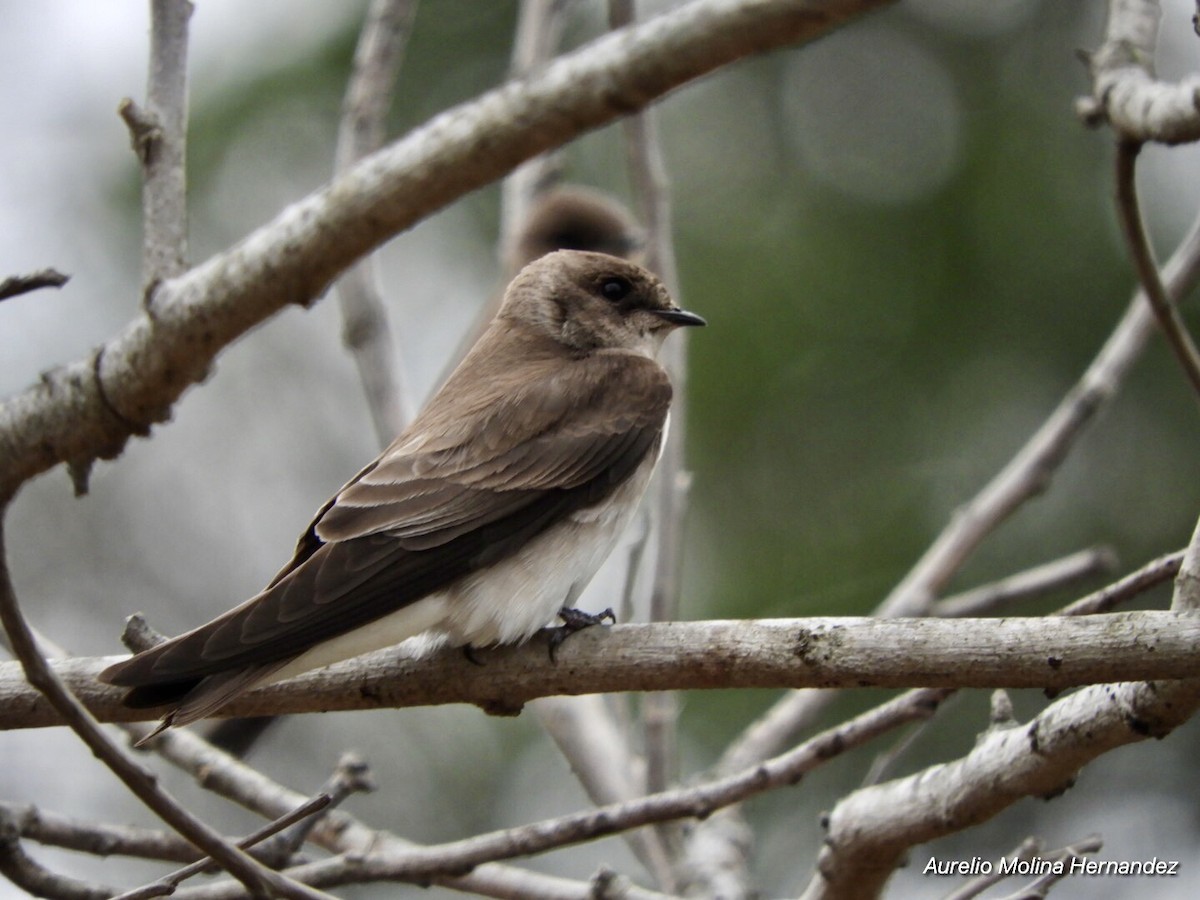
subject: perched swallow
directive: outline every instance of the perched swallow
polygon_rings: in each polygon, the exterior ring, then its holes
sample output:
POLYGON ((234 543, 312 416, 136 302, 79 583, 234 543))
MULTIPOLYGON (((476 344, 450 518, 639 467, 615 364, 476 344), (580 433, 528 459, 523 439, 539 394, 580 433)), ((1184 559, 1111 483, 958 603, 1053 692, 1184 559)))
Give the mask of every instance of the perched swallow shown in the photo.
POLYGON ((666 372, 654 359, 664 337, 677 327, 705 325, 703 318, 679 308, 653 274, 632 263, 605 254, 567 250, 544 255, 521 270, 508 287, 498 314, 464 360, 408 428, 317 512, 289 562, 259 594, 208 623, 105 669, 100 680, 130 689, 123 702, 134 708, 169 706, 159 729, 203 719, 249 689, 426 633, 467 648, 522 642, 570 608, 608 554, 638 505, 662 446, 672 391, 666 372))

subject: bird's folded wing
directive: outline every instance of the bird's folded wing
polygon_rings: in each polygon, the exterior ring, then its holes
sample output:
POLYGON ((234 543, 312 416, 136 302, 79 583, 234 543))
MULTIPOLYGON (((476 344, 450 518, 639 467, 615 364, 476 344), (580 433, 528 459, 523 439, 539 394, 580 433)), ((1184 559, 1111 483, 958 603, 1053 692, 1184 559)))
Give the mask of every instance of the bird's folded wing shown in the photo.
POLYGON ((559 369, 558 382, 515 398, 497 397, 468 429, 458 420, 453 431, 473 437, 456 443, 444 440, 435 423, 418 421, 376 464, 364 470, 323 509, 299 545, 296 559, 263 592, 209 623, 105 670, 104 680, 121 685, 168 684, 245 665, 261 665, 292 658, 321 640, 361 627, 503 557, 573 511, 600 501, 658 447, 670 398, 670 385, 660 367, 643 357, 618 357, 603 375, 575 385, 559 369), (557 405, 558 418, 539 413, 530 398, 540 396, 557 405))
POLYGON ((387 533, 411 549, 427 549, 514 512, 543 491, 570 491, 585 487, 602 495, 630 474, 661 434, 672 392, 665 372, 652 360, 630 354, 591 358, 587 367, 560 366, 529 382, 519 395, 499 394, 467 420, 418 422, 381 459, 345 487, 314 523, 315 533, 324 542, 344 541, 371 534, 387 533))

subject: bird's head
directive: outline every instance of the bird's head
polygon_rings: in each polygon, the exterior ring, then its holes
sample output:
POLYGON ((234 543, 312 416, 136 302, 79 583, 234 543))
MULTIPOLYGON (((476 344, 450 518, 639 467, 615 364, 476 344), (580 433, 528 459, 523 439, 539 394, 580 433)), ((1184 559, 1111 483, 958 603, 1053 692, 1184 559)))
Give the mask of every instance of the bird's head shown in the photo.
POLYGON ((523 268, 508 288, 499 316, 513 325, 556 340, 575 356, 603 349, 629 350, 653 357, 665 336, 676 327, 705 325, 704 318, 679 308, 656 276, 634 263, 602 253, 562 250, 541 257, 523 268))

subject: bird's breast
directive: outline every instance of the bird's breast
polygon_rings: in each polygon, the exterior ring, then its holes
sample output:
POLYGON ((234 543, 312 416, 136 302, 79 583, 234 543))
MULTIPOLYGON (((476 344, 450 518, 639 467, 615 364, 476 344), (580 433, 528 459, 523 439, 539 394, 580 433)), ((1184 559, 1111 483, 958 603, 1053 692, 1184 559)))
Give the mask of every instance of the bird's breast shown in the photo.
POLYGON ((552 622, 561 608, 574 603, 610 553, 635 512, 650 480, 661 444, 651 451, 630 477, 600 502, 574 511, 508 557, 461 580, 447 591, 447 618, 444 628, 447 639, 454 644, 480 646, 521 642, 552 622))

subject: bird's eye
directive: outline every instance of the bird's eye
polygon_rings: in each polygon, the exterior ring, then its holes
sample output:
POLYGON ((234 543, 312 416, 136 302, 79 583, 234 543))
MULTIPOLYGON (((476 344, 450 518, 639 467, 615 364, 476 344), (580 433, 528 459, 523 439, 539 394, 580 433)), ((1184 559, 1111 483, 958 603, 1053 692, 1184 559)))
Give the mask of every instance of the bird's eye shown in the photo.
POLYGON ((605 279, 600 286, 600 291, 604 298, 610 302, 618 302, 626 297, 633 289, 632 285, 626 278, 614 276, 605 279))

